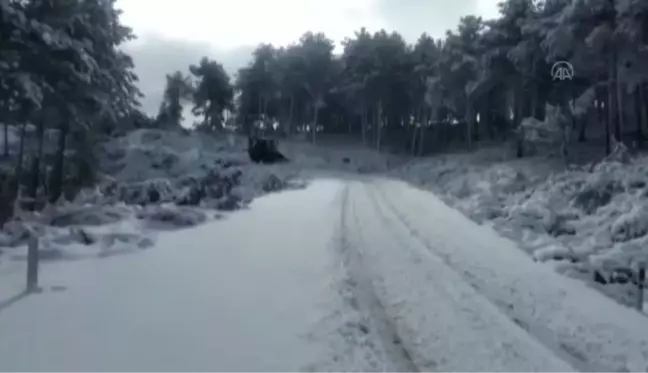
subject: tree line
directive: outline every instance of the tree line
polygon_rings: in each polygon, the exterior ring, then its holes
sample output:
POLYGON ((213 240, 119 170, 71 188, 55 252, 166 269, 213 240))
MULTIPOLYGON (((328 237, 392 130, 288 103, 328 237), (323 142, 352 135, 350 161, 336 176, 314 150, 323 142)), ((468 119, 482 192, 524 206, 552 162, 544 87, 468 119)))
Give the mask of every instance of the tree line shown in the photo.
MULTIPOLYGON (((648 69, 642 62, 648 60, 648 2, 640 0, 507 0, 499 4, 500 17, 486 21, 474 16, 462 17, 457 28, 436 39, 424 34, 413 44, 408 44, 399 33, 382 30, 372 33, 363 28, 344 41, 341 55, 334 55, 334 42, 321 33, 306 32, 296 43, 284 47, 262 44, 255 50, 251 63, 238 71, 232 84, 211 91, 210 110, 217 113, 223 109, 236 110, 236 125, 247 133, 264 122, 279 123, 273 130, 287 136, 306 131, 313 142, 320 131, 352 133, 379 150, 384 142, 418 155, 442 150, 450 144, 459 143, 471 147, 481 140, 516 139, 518 157, 528 153, 528 140, 541 136, 543 130, 553 132, 565 153, 572 141, 587 142, 589 138, 604 139, 605 152, 610 153, 615 140, 644 146, 648 114, 648 99, 645 92, 648 69), (560 81, 551 76, 553 63, 567 61, 574 67, 574 79, 560 81)), ((171 76, 168 90, 181 92, 186 80, 181 73, 171 76)), ((210 61, 219 78, 213 82, 228 82, 218 62, 210 61)), ((213 115, 205 119, 214 128, 221 126, 222 120, 213 115)))
POLYGON ((132 59, 118 47, 134 37, 131 29, 121 24, 114 0, 1 0, 0 5, 0 120, 4 125, 3 147, 0 177, 0 223, 11 216, 15 202, 21 195, 27 209, 34 209, 48 201, 55 202, 66 191, 72 192, 93 182, 96 162, 93 146, 102 134, 109 133, 122 124, 145 116, 137 110, 140 95, 132 59), (9 142, 14 132, 19 132, 20 143, 17 152, 11 152, 9 142))
POLYGON ((359 30, 343 41, 342 54, 334 54, 334 42, 321 33, 308 32, 289 46, 258 45, 249 64, 230 77, 219 62, 205 57, 185 72, 169 73, 158 115, 154 119, 141 112, 133 60, 119 48, 134 37, 131 29, 121 24, 114 0, 1 0, 0 5, 0 116, 4 133, 0 212, 22 193, 31 209, 41 200, 56 201, 63 194, 94 182, 95 144, 103 138, 136 127, 180 127, 184 105, 193 104, 192 111, 199 118, 198 131, 218 131, 227 126, 249 134, 258 131, 288 137, 303 133, 315 142, 319 132, 348 134, 375 148, 405 151, 417 156, 458 146, 472 147, 479 142, 512 140, 520 157, 529 153, 533 142, 547 133, 556 138, 565 155, 573 142, 601 142, 601 152, 611 153, 615 141, 644 147, 648 114, 648 98, 646 94, 648 45, 648 0, 502 0, 499 17, 487 21, 475 16, 462 17, 457 27, 438 39, 423 33, 413 45, 396 32, 359 30), (556 61, 569 61, 576 71, 572 80, 555 81, 549 72, 556 61), (19 132, 20 146, 15 154, 8 151, 9 132, 19 132), (50 135, 55 136, 55 148, 48 149, 50 135))

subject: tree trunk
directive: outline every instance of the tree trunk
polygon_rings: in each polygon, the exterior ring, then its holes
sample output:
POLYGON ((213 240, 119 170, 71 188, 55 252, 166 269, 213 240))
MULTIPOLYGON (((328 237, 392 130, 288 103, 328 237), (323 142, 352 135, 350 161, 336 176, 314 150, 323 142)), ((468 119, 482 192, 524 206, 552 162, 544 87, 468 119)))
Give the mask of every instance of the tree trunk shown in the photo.
POLYGON ((611 51, 608 66, 608 111, 609 120, 614 130, 614 135, 617 141, 621 141, 621 128, 618 119, 619 118, 618 113, 619 112, 617 90, 617 70, 616 63, 617 57, 615 51, 611 51))
POLYGON ((63 186, 64 167, 66 144, 66 139, 68 131, 68 125, 66 120, 62 120, 59 129, 59 134, 56 158, 54 167, 52 174, 50 185, 51 186, 49 200, 50 203, 54 203, 61 197, 63 186))
POLYGON ((475 103, 473 107, 474 109, 472 117, 473 119, 473 140, 476 144, 477 143, 481 140, 481 134, 480 132, 483 128, 482 121, 483 119, 479 109, 479 104, 475 103), (479 116, 479 121, 478 119, 479 116))
POLYGON ((353 123, 354 121, 352 116, 352 118, 348 118, 347 114, 345 113, 343 114, 342 115, 342 120, 343 124, 346 123, 348 127, 348 134, 350 137, 353 133, 353 123))
POLYGON ((311 128, 311 133, 312 131, 311 138, 311 143, 315 145, 316 140, 317 126, 318 128, 317 122, 318 124, 319 107, 318 105, 314 105, 313 112, 314 110, 313 119, 313 124, 311 128))
POLYGON ((428 117, 429 113, 429 109, 424 107, 423 111, 421 127, 420 131, 418 149, 418 153, 419 157, 423 155, 424 149, 425 134, 427 130, 427 126, 429 121, 428 117))
POLYGON ((532 82, 531 103, 531 117, 536 118, 537 120, 538 114, 538 105, 539 97, 537 84, 533 83, 532 82))
POLYGON ((367 142, 367 126, 368 118, 367 108, 365 104, 363 104, 362 110, 361 125, 361 129, 362 141, 366 146, 367 142))
MULTIPOLYGON (((520 113, 520 104, 519 89, 517 85, 515 85, 513 91, 512 105, 513 117, 511 121, 511 128, 519 130, 517 137, 517 149, 516 154, 517 158, 523 158, 526 152, 524 147, 525 143, 525 135, 523 127, 521 126, 520 113)), ((509 131, 505 131, 505 135, 506 133, 509 131)))
POLYGON ((422 111, 422 107, 419 107, 417 110, 416 116, 414 120, 413 130, 413 134, 412 136, 410 150, 412 155, 416 155, 416 146, 417 132, 420 132, 419 128, 423 128, 419 126, 421 126, 422 111))
POLYGON ((496 132, 495 128, 497 119, 493 113, 494 99, 492 94, 489 94, 485 101, 484 109, 484 116, 486 121, 485 125, 486 127, 491 141, 496 141, 496 132))
POLYGON ((33 211, 36 209, 37 203, 38 189, 41 181, 41 160, 43 156, 45 118, 38 118, 37 133, 37 155, 33 158, 31 168, 31 183, 28 197, 32 200, 26 205, 28 210, 33 211))
POLYGON ((6 121, 4 124, 4 136, 3 141, 4 139, 3 149, 4 153, 4 157, 8 158, 9 156, 9 138, 8 140, 9 134, 9 125, 6 121))
POLYGON ((475 116, 474 113, 473 104, 470 99, 466 96, 466 113, 465 117, 466 125, 466 138, 467 144, 469 149, 472 149, 473 133, 473 129, 475 116))
POLYGON ((383 118, 383 113, 382 100, 379 100, 376 110, 376 119, 375 123, 376 127, 376 131, 375 142, 376 150, 380 151, 381 134, 382 130, 383 118))
POLYGON ((585 143, 587 140, 586 133, 588 121, 587 115, 586 114, 585 118, 581 118, 577 119, 579 123, 580 121, 578 142, 581 143, 585 143))
POLYGON ((294 103, 295 97, 294 99, 294 94, 291 94, 290 98, 289 115, 287 130, 286 133, 287 131, 288 138, 292 136, 294 130, 294 126, 293 122, 294 118, 294 103))
POLYGON ((618 127, 617 134, 619 142, 623 142, 623 136, 625 128, 625 112, 624 95, 625 91, 623 90, 624 84, 618 80, 618 76, 619 76, 618 72, 618 68, 615 68, 615 72, 616 88, 617 108, 618 112, 618 127))
POLYGON ((606 155, 611 155, 611 148, 612 126, 613 120, 610 107, 610 101, 609 84, 603 91, 602 95, 604 97, 599 103, 601 110, 600 114, 605 122, 605 126, 606 140, 605 142, 606 146, 606 155))
POLYGON ((20 136, 19 149, 15 171, 14 179, 14 183, 12 186, 12 195, 15 197, 19 195, 19 191, 22 179, 23 170, 24 152, 26 132, 26 124, 24 121, 21 127, 20 136))
POLYGON ((571 110, 570 101, 566 99, 561 100, 560 109, 561 117, 567 117, 567 120, 562 123, 561 130, 562 134, 561 139, 561 153, 565 167, 567 167, 568 161, 568 153, 571 136, 571 132, 574 127, 574 117, 571 110))
POLYGON ((266 129, 265 127, 267 119, 267 112, 268 100, 266 96, 264 94, 263 99, 263 117, 264 129, 266 129))
POLYGON ((644 126, 648 126, 648 96, 646 93, 646 84, 642 82, 641 86, 642 90, 641 89, 642 97, 642 103, 641 101, 642 109, 642 113, 644 120, 643 124, 644 126))
POLYGON ((644 97, 645 93, 643 84, 639 84, 635 91, 635 102, 636 124, 636 139, 637 147, 641 149, 644 147, 644 135, 643 126, 647 119, 646 117, 646 113, 644 110, 644 97))
POLYGON ((6 188, 0 192, 0 202, 2 205, 0 209, 0 228, 2 228, 3 224, 15 214, 15 206, 17 205, 16 201, 21 202, 19 201, 20 195, 20 189, 22 178, 22 164, 24 157, 24 146, 25 140, 26 124, 22 124, 21 129, 18 155, 17 158, 17 162, 15 166, 14 174, 4 185, 0 185, 0 188, 6 188))

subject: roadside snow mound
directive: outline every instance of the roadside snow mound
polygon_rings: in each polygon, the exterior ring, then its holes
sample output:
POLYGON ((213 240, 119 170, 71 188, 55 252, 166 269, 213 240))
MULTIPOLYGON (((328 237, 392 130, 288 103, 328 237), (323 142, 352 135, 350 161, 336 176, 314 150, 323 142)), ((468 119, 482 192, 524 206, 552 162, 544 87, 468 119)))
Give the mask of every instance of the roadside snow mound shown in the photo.
POLYGON ((621 162, 612 157, 599 164, 573 168, 567 171, 553 172, 546 159, 537 158, 510 160, 497 151, 483 150, 471 154, 455 155, 416 161, 394 171, 394 175, 413 183, 433 190, 449 205, 458 209, 477 222, 491 225, 501 234, 518 242, 535 260, 552 263, 558 271, 569 276, 590 281, 603 292, 626 304, 632 304, 635 290, 632 284, 599 286, 602 281, 620 269, 636 268, 639 263, 648 262, 648 199, 648 169, 645 158, 621 162))

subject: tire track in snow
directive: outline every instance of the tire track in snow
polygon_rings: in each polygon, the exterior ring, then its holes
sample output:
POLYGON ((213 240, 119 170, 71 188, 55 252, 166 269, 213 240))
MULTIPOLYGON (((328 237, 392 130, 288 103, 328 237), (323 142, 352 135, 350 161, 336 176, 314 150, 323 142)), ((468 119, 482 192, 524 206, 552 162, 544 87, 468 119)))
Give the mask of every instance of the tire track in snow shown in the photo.
POLYGON ((365 214, 369 227, 373 223, 377 237, 374 244, 379 248, 373 259, 386 274, 382 274, 384 287, 381 295, 391 302, 388 311, 403 329, 404 344, 413 352, 414 361, 428 370, 512 370, 573 371, 572 367, 525 332, 517 327, 492 304, 467 283, 450 267, 446 266, 442 259, 435 256, 416 240, 412 240, 409 232, 399 225, 378 200, 373 190, 365 183, 362 194, 368 203, 372 206, 373 214, 365 214))
POLYGON ((353 295, 354 307, 367 317, 366 333, 374 336, 375 340, 379 341, 381 349, 385 358, 385 371, 418 372, 418 368, 413 362, 408 352, 404 347, 392 321, 386 313, 383 305, 374 290, 371 275, 363 264, 363 255, 362 251, 363 243, 362 229, 353 205, 348 202, 350 186, 346 185, 343 192, 341 207, 339 252, 349 278, 348 284, 353 295), (359 241, 353 245, 350 241, 351 234, 348 223, 349 218, 354 220, 354 225, 358 230, 355 234, 359 241))
POLYGON ((429 251, 433 255, 442 261, 447 267, 451 269, 489 302, 496 307, 516 325, 527 333, 532 337, 562 359, 581 371, 611 371, 607 368, 598 367, 588 362, 586 358, 576 351, 572 351, 568 346, 560 342, 556 337, 549 329, 524 318, 515 311, 514 307, 515 306, 491 296, 483 290, 474 277, 470 272, 460 270, 456 268, 448 257, 434 249, 421 235, 417 229, 413 228, 400 209, 396 207, 382 187, 378 185, 379 181, 367 183, 367 188, 372 191, 371 195, 378 194, 378 199, 374 196, 376 204, 380 204, 379 199, 396 221, 410 232, 411 236, 429 251))
POLYGON ((307 340, 315 343, 327 345, 327 352, 311 363, 299 369, 299 371, 315 372, 328 371, 360 372, 369 371, 394 371, 386 363, 385 353, 376 337, 371 333, 367 333, 369 322, 367 317, 359 307, 353 289, 353 283, 339 253, 339 246, 342 232, 339 226, 339 215, 343 205, 344 189, 344 183, 331 202, 331 213, 337 225, 332 225, 335 231, 331 237, 327 248, 331 261, 324 263, 330 276, 329 287, 332 297, 323 299, 321 307, 330 310, 325 317, 317 321, 305 336, 307 340))

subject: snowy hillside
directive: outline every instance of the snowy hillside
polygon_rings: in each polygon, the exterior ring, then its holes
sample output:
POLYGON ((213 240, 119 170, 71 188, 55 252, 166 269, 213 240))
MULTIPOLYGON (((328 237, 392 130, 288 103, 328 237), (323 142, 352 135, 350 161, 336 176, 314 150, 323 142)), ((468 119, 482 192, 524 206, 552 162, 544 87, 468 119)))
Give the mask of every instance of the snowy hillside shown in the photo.
POLYGON ((299 176, 300 170, 293 166, 270 166, 251 164, 241 140, 224 138, 218 139, 211 136, 152 130, 137 130, 123 137, 113 139, 100 145, 98 150, 102 172, 101 179, 95 188, 81 191, 74 202, 65 202, 36 213, 21 212, 17 219, 6 224, 0 234, 0 262, 25 260, 26 241, 30 231, 42 237, 40 250, 44 261, 112 255, 140 250, 154 246, 155 231, 162 229, 174 229, 196 225, 215 218, 220 218, 224 213, 245 207, 253 198, 266 193, 305 185, 306 179, 299 176))

